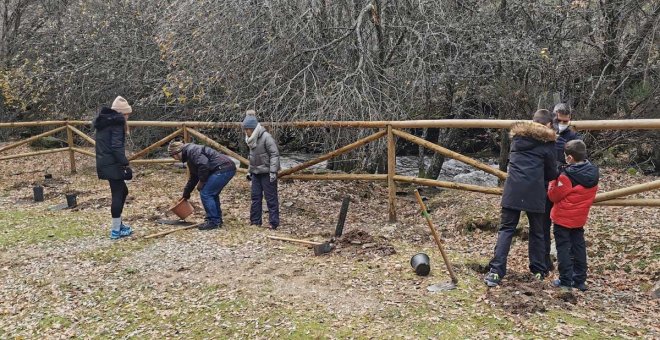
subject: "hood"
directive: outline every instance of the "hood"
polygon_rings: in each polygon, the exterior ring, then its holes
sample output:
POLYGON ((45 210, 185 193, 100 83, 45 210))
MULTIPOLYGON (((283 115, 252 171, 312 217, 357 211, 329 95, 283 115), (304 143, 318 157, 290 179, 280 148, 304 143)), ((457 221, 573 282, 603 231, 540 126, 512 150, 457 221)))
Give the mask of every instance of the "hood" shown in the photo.
POLYGON ((555 141, 557 136, 553 129, 542 125, 538 123, 530 122, 517 122, 512 125, 510 132, 510 137, 513 139, 512 144, 512 151, 522 151, 531 149, 537 146, 537 145, 555 141))
POLYGON ((594 165, 588 161, 577 163, 569 166, 564 170, 566 174, 571 180, 575 184, 581 185, 586 188, 590 188, 594 187, 598 184, 599 178, 599 169, 594 165))
POLYGON ((555 141, 557 137, 555 131, 551 128, 545 126, 538 123, 532 122, 524 121, 512 124, 510 132, 510 137, 512 138, 517 136, 520 137, 527 137, 538 140, 544 142, 551 142, 555 141))
POLYGON ((126 121, 125 117, 120 113, 116 111, 109 108, 103 107, 100 111, 97 117, 94 119, 93 124, 94 128, 98 130, 111 126, 118 125, 125 125, 126 121))

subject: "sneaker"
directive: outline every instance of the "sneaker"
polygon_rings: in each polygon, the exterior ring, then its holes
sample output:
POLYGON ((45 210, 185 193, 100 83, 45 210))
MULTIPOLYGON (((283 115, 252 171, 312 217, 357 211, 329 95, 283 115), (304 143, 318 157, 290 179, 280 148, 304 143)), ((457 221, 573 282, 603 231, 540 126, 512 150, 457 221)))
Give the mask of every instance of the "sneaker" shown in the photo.
POLYGON ((573 282, 572 288, 576 288, 582 292, 584 292, 588 290, 588 288, 584 282, 578 284, 578 283, 573 282))
POLYGON ((199 230, 210 230, 219 228, 219 225, 208 221, 206 222, 196 228, 199 230))
POLYGON ((501 281, 499 274, 493 272, 489 272, 484 278, 484 281, 488 287, 494 287, 499 285, 501 281))
POLYGON ((268 229, 273 230, 277 230, 278 226, 270 225, 269 225, 268 229))
POLYGON ((111 229, 110 238, 110 239, 115 240, 116 240, 122 237, 122 236, 120 231, 112 230, 111 229))
POLYGON ((534 276, 535 279, 539 281, 543 281, 544 277, 545 276, 541 273, 535 273, 534 276))
POLYGON ((119 231, 120 237, 123 237, 130 236, 133 232, 132 228, 128 225, 122 224, 119 231))
POLYGON ((551 285, 556 288, 560 288, 561 292, 571 292, 571 290, 572 290, 570 286, 565 286, 561 284, 561 280, 559 279, 555 279, 551 281, 551 285))

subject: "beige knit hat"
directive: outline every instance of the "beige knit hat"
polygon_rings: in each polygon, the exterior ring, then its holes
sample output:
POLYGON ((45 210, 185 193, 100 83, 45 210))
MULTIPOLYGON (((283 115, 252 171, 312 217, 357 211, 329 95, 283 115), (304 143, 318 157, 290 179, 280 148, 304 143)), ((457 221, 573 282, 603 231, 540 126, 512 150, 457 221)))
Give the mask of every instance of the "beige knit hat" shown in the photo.
POLYGON ((184 145, 185 144, 179 141, 173 141, 169 143, 168 148, 168 152, 170 156, 172 156, 181 152, 182 152, 182 150, 184 145))
POLYGON ((124 98, 120 96, 118 96, 113 102, 111 109, 124 114, 128 114, 132 113, 132 108, 124 98))

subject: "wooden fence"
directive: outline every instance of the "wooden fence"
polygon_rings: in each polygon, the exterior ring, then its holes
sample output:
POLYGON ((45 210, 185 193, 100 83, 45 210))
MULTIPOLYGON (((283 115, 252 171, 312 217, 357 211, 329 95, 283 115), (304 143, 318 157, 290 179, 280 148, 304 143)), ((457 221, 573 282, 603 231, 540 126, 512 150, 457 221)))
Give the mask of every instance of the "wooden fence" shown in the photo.
MULTIPOLYGON (((263 123, 266 127, 321 128, 343 128, 376 129, 374 133, 328 153, 288 169, 280 170, 278 178, 300 180, 332 180, 349 181, 353 180, 376 181, 386 181, 388 186, 388 209, 390 221, 396 221, 396 183, 409 183, 490 194, 501 195, 502 188, 481 186, 398 175, 395 170, 396 160, 396 139, 403 139, 429 149, 446 157, 458 160, 501 179, 506 179, 508 174, 479 161, 425 140, 402 130, 413 128, 509 128, 516 120, 475 120, 428 120, 406 121, 330 121, 263 123), (312 174, 300 172, 314 165, 346 153, 380 138, 387 138, 388 174, 312 174)), ((249 163, 247 159, 197 130, 201 128, 233 128, 240 129, 240 123, 226 122, 190 122, 129 121, 129 127, 154 127, 175 129, 172 133, 143 149, 129 156, 130 164, 175 163, 175 159, 148 159, 142 158, 182 134, 184 141, 189 142, 192 136, 208 145, 236 159, 245 166, 249 163)), ((0 123, 0 128, 42 127, 49 126, 53 129, 13 143, 0 147, 0 153, 47 136, 66 131, 67 147, 4 156, 0 156, 0 161, 60 152, 68 152, 71 172, 76 172, 75 152, 94 157, 94 153, 81 148, 73 143, 75 134, 93 146, 95 140, 80 130, 76 126, 90 126, 90 121, 43 121, 32 122, 0 123)), ((660 207, 660 199, 625 199, 624 196, 660 189, 660 180, 601 193, 596 196, 596 205, 617 206, 649 206, 660 207)), ((639 119, 637 120, 577 121, 571 123, 577 130, 621 130, 630 129, 651 130, 660 129, 660 119, 639 119)))

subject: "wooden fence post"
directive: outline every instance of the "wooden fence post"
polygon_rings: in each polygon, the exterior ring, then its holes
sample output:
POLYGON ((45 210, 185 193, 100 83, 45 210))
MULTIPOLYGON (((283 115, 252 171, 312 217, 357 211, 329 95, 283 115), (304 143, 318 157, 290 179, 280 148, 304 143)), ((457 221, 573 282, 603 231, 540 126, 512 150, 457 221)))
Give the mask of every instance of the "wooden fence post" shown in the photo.
POLYGON ((392 129, 392 125, 387 125, 387 140, 388 172, 387 176, 388 186, 388 200, 389 222, 396 222, 396 209, 395 205, 396 193, 396 184, 394 178, 396 174, 396 146, 392 129))
POLYGON ((188 130, 186 126, 186 124, 183 124, 181 128, 182 128, 183 132, 183 137, 184 143, 190 143, 191 141, 190 135, 188 130))
POLYGON ((76 174, 75 155, 73 137, 73 133, 70 127, 68 121, 66 125, 67 129, 67 141, 69 150, 70 166, 70 170, 72 174, 76 174))

